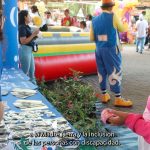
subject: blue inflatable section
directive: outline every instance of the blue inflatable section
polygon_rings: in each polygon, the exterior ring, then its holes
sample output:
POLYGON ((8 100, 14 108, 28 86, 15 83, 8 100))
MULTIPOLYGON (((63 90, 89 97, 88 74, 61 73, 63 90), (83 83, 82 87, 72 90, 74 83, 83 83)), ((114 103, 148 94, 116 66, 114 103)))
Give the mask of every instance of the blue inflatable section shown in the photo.
POLYGON ((13 0, 9 1, 8 0, 4 0, 3 5, 3 14, 5 18, 4 29, 3 28, 4 39, 3 46, 2 44, 3 50, 3 55, 4 67, 9 68, 18 68, 18 13, 17 0, 13 0))

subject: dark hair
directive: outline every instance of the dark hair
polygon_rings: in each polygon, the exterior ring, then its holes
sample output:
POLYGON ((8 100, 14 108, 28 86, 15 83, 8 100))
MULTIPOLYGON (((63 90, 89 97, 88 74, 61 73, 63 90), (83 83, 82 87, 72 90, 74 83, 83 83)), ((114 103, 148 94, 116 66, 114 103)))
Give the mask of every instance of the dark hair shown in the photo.
POLYGON ((51 12, 49 11, 47 11, 46 14, 50 14, 51 16, 51 12))
POLYGON ((86 22, 85 21, 81 21, 80 24, 82 24, 85 28, 86 26, 86 22))
POLYGON ((28 11, 26 10, 21 10, 19 13, 18 20, 19 18, 19 25, 25 24, 25 17, 29 16, 28 15, 28 11))
POLYGON ((101 6, 101 9, 104 10, 108 10, 113 8, 113 6, 106 6, 108 7, 104 6, 101 6))
POLYGON ((21 11, 19 7, 16 8, 18 8, 18 12, 20 12, 21 11))
POLYGON ((88 20, 92 20, 92 16, 93 15, 89 14, 86 16, 90 19, 88 20))
POLYGON ((31 9, 33 13, 38 12, 39 12, 37 6, 33 5, 31 8, 31 9))
POLYGON ((146 11, 144 9, 142 12, 143 15, 146 15, 146 11))
POLYGON ((69 9, 65 9, 64 13, 65 12, 70 13, 69 9))

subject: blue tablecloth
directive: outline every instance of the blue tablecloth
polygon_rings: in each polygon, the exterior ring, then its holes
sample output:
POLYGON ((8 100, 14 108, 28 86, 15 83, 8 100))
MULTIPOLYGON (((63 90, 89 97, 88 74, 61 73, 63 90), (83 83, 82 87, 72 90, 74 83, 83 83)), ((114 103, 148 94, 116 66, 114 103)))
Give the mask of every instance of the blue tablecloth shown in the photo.
MULTIPOLYGON (((20 70, 10 69, 8 70, 4 69, 2 76, 1 82, 0 84, 2 88, 2 90, 7 90, 9 91, 8 95, 4 96, 2 96, 2 100, 7 102, 7 104, 11 109, 12 110, 16 112, 20 112, 20 109, 16 108, 13 104, 18 98, 12 95, 10 92, 12 89, 17 87, 24 88, 35 89, 38 87, 36 86, 30 82, 28 77, 20 70)), ((57 116, 51 118, 54 118, 63 117, 49 101, 38 91, 37 92, 34 96, 32 96, 25 99, 29 100, 27 99, 33 100, 37 100, 41 101, 49 107, 47 108, 57 116)), ((73 131, 77 132, 77 130, 73 128, 74 127, 70 125, 72 124, 69 124, 73 131)), ((78 140, 83 140, 83 137, 82 137, 78 140)), ((35 149, 38 150, 37 146, 35 149)), ((45 141, 47 140, 49 139, 45 139, 45 141)))
POLYGON ((0 85, 2 90, 5 90, 10 91, 14 88, 23 88, 36 89, 37 87, 37 86, 33 84, 29 81, 29 77, 25 75, 22 71, 22 70, 19 69, 17 70, 13 68, 14 69, 6 69, 4 68, 2 73, 0 85))
POLYGON ((29 77, 24 74, 22 70, 18 69, 14 69, 14 68, 9 69, 3 68, 1 79, 3 81, 10 81, 14 82, 18 80, 27 81, 30 79, 29 77))

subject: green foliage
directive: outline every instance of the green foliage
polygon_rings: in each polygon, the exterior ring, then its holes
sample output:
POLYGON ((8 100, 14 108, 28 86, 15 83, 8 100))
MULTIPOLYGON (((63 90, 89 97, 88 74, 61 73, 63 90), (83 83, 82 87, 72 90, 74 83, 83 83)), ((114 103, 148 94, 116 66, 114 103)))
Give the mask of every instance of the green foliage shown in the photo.
POLYGON ((150 10, 148 9, 147 8, 146 13, 145 19, 149 22, 150 22, 150 10))
POLYGON ((68 3, 67 8, 71 9, 70 10, 71 17, 72 16, 76 16, 80 8, 80 5, 76 3, 68 3))
POLYGON ((82 82, 81 80, 81 76, 79 76, 79 72, 73 71, 73 77, 68 77, 70 78, 65 77, 55 81, 54 83, 48 84, 41 82, 39 86, 40 86, 41 93, 57 108, 59 112, 61 112, 68 121, 77 129, 82 132, 83 131, 96 131, 96 117, 94 108, 96 99, 95 94, 91 86, 82 82))

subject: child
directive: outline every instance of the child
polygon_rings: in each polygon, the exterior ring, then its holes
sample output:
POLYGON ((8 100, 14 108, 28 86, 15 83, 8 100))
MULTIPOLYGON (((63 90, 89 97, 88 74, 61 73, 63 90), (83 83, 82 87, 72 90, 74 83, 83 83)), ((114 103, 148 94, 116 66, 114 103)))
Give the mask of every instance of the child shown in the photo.
MULTIPOLYGON (((150 143, 147 143, 143 137, 142 136, 138 136, 138 149, 141 150, 150 150, 150 143)), ((150 96, 149 96, 145 110, 143 114, 143 117, 145 121, 150 123, 150 96)))
POLYGON ((149 96, 145 110, 143 114, 144 115, 138 114, 130 113, 108 109, 108 108, 103 110, 101 114, 101 118, 104 123, 108 123, 112 125, 125 125, 129 128, 134 132, 140 135, 138 139, 139 143, 139 150, 150 150, 150 96, 149 96))
POLYGON ((86 22, 85 21, 81 21, 80 23, 80 27, 82 30, 82 32, 89 32, 89 31, 86 26, 86 22))
POLYGON ((54 26, 54 21, 52 19, 52 15, 50 11, 47 11, 46 14, 45 23, 49 26, 54 26))
POLYGON ((72 26, 73 22, 73 20, 71 16, 70 18, 70 13, 69 9, 65 9, 64 13, 65 17, 61 20, 61 26, 72 26))

